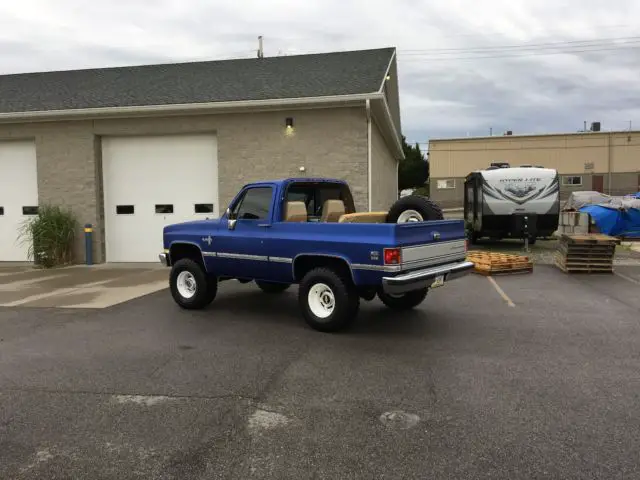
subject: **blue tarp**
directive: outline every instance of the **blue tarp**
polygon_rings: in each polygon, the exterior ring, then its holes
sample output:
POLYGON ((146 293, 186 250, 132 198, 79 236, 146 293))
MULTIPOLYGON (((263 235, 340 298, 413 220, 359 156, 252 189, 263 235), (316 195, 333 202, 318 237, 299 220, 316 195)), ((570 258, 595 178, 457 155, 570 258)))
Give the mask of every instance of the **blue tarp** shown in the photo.
POLYGON ((589 213, 601 233, 612 236, 623 236, 629 238, 640 238, 640 209, 633 208, 623 209, 610 208, 598 205, 585 205, 578 211, 589 213))

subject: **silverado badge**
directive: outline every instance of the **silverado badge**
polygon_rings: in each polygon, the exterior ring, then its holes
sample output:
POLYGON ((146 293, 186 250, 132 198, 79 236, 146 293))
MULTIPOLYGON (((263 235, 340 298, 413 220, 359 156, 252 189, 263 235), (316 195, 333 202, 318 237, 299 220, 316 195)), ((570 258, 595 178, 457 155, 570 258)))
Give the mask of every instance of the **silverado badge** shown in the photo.
POLYGON ((202 240, 203 242, 208 244, 210 247, 213 240, 211 236, 207 236, 209 237, 203 237, 202 240))

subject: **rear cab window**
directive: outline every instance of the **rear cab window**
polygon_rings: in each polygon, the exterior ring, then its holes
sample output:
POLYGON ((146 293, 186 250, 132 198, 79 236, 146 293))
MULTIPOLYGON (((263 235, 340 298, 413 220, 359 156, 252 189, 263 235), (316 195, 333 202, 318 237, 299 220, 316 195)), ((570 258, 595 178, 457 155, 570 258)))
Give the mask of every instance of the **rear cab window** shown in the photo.
POLYGON ((324 202, 328 200, 341 200, 345 205, 346 213, 355 213, 355 209, 354 202, 348 187, 344 184, 328 183, 304 183, 294 183, 287 188, 285 196, 285 202, 300 201, 304 202, 307 209, 308 221, 313 222, 318 222, 321 218, 324 202))

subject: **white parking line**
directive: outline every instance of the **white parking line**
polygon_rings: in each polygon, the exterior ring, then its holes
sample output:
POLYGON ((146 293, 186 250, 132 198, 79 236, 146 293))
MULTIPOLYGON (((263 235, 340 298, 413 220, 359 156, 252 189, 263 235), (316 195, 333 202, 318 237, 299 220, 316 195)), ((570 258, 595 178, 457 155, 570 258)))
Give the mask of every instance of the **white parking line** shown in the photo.
POLYGON ((615 275, 628 281, 634 283, 638 285, 640 285, 640 281, 619 273, 618 272, 614 272, 615 275))
POLYGON ((489 281, 494 287, 498 293, 505 301, 508 305, 509 307, 513 307, 517 306, 514 303, 508 296, 504 291, 498 284, 491 276, 486 277, 489 281))

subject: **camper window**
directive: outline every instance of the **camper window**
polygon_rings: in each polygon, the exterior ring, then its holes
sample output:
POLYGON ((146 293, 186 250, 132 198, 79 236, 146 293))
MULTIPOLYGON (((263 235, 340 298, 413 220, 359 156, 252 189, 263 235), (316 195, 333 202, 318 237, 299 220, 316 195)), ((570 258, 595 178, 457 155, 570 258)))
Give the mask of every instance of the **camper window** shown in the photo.
POLYGON ((445 179, 441 180, 437 180, 437 188, 440 189, 454 189, 455 187, 455 179, 445 179))
POLYGON ((564 176, 563 179, 563 185, 568 186, 581 186, 582 184, 582 177, 580 176, 564 176))

